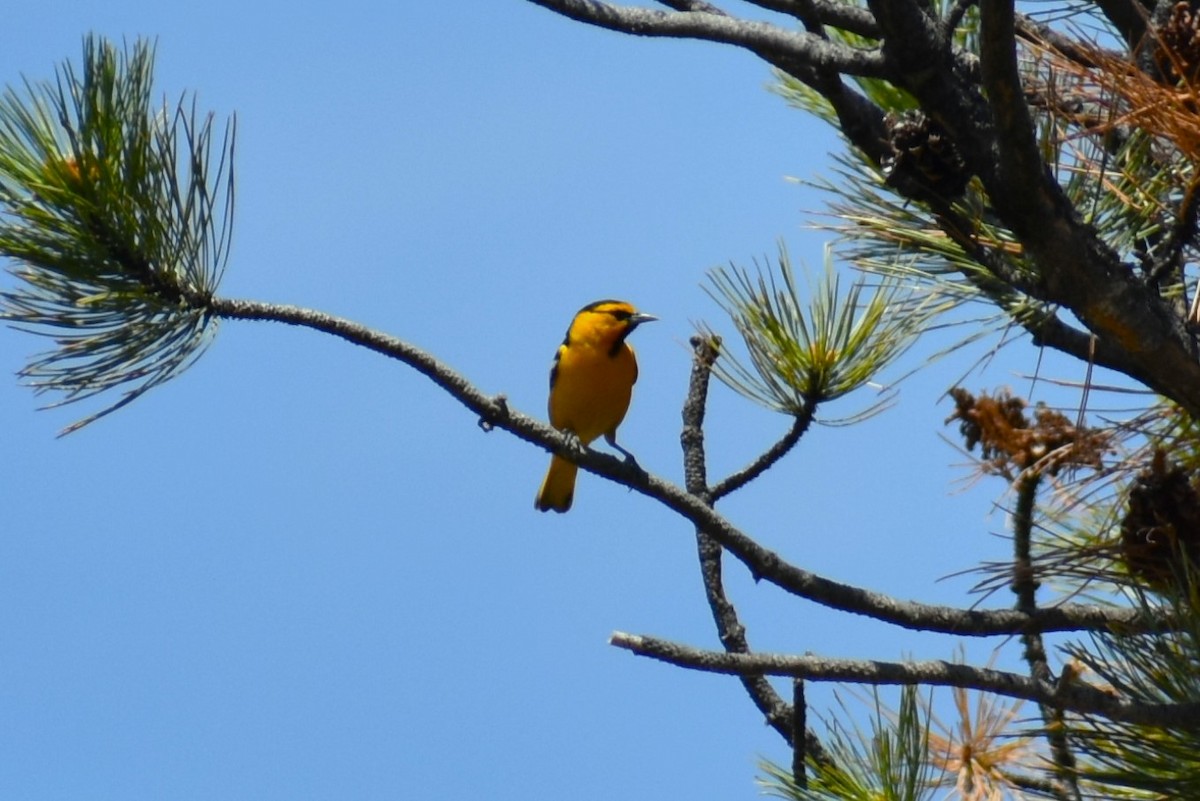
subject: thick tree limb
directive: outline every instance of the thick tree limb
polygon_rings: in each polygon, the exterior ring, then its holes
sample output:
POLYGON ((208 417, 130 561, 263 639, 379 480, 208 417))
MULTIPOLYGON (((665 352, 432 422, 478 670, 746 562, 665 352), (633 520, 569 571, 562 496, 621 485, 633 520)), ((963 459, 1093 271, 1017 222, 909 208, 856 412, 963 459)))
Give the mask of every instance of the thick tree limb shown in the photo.
POLYGON ((809 0, 803 4, 804 10, 800 18, 806 20, 811 19, 820 24, 829 26, 870 39, 880 38, 880 30, 874 16, 867 8, 826 0, 809 0))
POLYGON ((703 0, 657 0, 660 4, 681 12, 696 12, 714 14, 721 16, 728 16, 727 13, 718 7, 703 0))
POLYGON ((878 38, 879 30, 872 15, 866 8, 827 0, 746 0, 754 5, 777 12, 787 14, 803 22, 810 32, 816 32, 813 28, 817 26, 826 25, 850 32, 866 38, 878 38))
POLYGON ((703 12, 665 12, 657 10, 619 6, 593 0, 529 0, 569 18, 612 30, 640 36, 697 39, 731 44, 754 52, 765 58, 774 56, 804 63, 815 68, 829 68, 845 74, 880 78, 883 74, 883 62, 878 53, 834 44, 810 33, 788 31, 770 24, 703 12))

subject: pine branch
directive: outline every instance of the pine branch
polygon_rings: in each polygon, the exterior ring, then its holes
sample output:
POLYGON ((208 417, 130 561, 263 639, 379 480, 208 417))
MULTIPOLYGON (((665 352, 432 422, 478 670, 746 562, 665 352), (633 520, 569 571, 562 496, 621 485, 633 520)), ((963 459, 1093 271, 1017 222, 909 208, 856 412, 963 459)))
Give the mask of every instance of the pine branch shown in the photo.
POLYGON ((234 202, 233 157, 235 127, 232 120, 218 136, 212 115, 199 114, 194 103, 156 107, 152 99, 154 48, 141 39, 123 51, 96 36, 84 40, 83 68, 62 65, 54 82, 26 83, 22 92, 8 88, 0 98, 0 256, 9 257, 17 288, 0 292, 0 318, 21 329, 46 336, 54 348, 32 358, 19 374, 35 391, 59 394, 59 405, 122 389, 123 395, 115 403, 65 429, 65 434, 125 405, 152 388, 183 372, 203 351, 212 337, 200 308, 216 290, 228 256, 234 202))

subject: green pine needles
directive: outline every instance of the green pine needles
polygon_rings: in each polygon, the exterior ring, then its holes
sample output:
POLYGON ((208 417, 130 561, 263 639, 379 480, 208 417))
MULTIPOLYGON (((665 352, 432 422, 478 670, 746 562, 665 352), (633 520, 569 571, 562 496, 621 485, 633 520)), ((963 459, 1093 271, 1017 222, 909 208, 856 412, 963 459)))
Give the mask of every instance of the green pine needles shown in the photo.
POLYGON ((809 776, 803 785, 786 770, 769 762, 763 763, 764 776, 759 780, 765 794, 790 801, 931 801, 932 789, 936 786, 934 769, 926 756, 929 746, 930 702, 919 699, 919 687, 908 685, 901 688, 899 709, 893 713, 884 707, 876 687, 873 692, 874 712, 869 733, 847 726, 835 719, 829 722, 828 746, 831 759, 824 761, 809 759, 809 776))
MULTIPOLYGON (((712 271, 710 293, 733 321, 748 350, 749 365, 724 352, 714 367, 714 374, 737 392, 770 409, 798 416, 817 404, 839 398, 874 382, 880 372, 904 353, 944 307, 936 303, 936 293, 905 290, 898 279, 884 276, 871 293, 864 278, 856 279, 844 292, 828 251, 825 275, 804 292, 797 280, 786 251, 781 246, 777 273, 759 269, 756 276, 736 267, 712 271)), ((886 397, 842 422, 854 421, 877 411, 888 402, 886 397)))
MULTIPOLYGON (((1123 696, 1148 704, 1182 704, 1200 697, 1200 575, 1184 556, 1179 562, 1179 573, 1160 599, 1180 624, 1177 628, 1138 634, 1117 631, 1092 633, 1090 643, 1069 643, 1064 651, 1088 671, 1087 680, 1096 685, 1111 687, 1123 696)), ((1081 752, 1090 758, 1080 774, 1102 785, 1130 789, 1130 798, 1200 798, 1200 771, 1196 755, 1200 752, 1200 725, 1180 727, 1140 726, 1095 717, 1082 720, 1073 734, 1081 752)), ((1156 601, 1139 593, 1132 593, 1135 602, 1150 611, 1156 611, 1156 601)))
POLYGON ((9 87, 0 98, 0 255, 10 260, 17 287, 0 293, 0 318, 20 329, 48 337, 54 348, 32 357, 19 376, 37 391, 58 394, 54 407, 123 387, 118 400, 64 429, 67 434, 128 403, 189 367, 210 341, 215 321, 207 310, 229 254, 234 195, 233 162, 235 124, 230 120, 218 137, 211 114, 199 116, 194 99, 185 98, 173 107, 152 101, 154 48, 142 39, 123 49, 93 35, 84 40, 82 70, 64 63, 53 82, 25 83, 20 90, 9 87))

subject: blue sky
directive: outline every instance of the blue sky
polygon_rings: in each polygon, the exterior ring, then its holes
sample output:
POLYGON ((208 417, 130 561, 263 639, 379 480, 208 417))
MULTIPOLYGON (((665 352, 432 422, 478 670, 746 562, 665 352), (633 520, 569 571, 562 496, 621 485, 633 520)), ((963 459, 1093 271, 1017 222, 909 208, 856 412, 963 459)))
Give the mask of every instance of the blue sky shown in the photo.
MULTIPOLYGON (((466 411, 413 371, 324 336, 267 324, 227 323, 195 368, 120 412, 64 440, 53 434, 86 410, 34 411, 40 401, 11 378, 0 383, 0 476, 5 508, 0 557, 0 797, 30 799, 756 798, 756 761, 789 757, 731 678, 685 673, 608 647, 613 629, 717 646, 696 569, 692 530, 662 507, 586 474, 568 516, 537 515, 531 505, 548 456, 502 432, 483 434, 466 411)), ((117 1, 9 8, 0 78, 46 78, 63 58, 78 60, 83 34, 157 39, 159 88, 170 96, 195 89, 202 107, 238 117, 238 208, 224 295, 306 305, 356 319, 424 347, 525 412, 544 414, 548 363, 574 310, 595 298, 624 297, 663 319, 634 335, 643 374, 620 438, 648 470, 680 481, 679 418, 689 365, 686 342, 697 320, 730 331, 701 285, 709 268, 770 256, 782 238, 797 261, 820 267, 823 236, 805 229, 823 199, 785 178, 828 174, 833 135, 768 92, 769 70, 749 55, 707 44, 634 39, 585 27, 518 0, 395 4, 170 3, 117 1)), ((809 569, 908 598, 963 604, 971 578, 937 579, 1004 552, 994 481, 963 489, 963 457, 939 437, 950 406, 938 398, 978 353, 948 359, 903 385, 900 406, 855 428, 816 427, 783 465, 721 508, 738 524, 809 569)), ((950 656, 949 644, 794 602, 730 566, 730 588, 758 648, 888 659, 950 656)), ((710 476, 740 467, 787 429, 787 421, 716 387, 709 415, 710 476)), ((11 376, 41 343, 9 329, 0 332, 0 372, 11 376)), ((997 368, 968 387, 1020 382, 997 368)), ((812 690, 817 712, 831 703, 827 689, 812 690)), ((1032 370, 1033 351, 1024 345, 1016 362, 1032 370)), ((854 398, 830 409, 835 416, 858 409, 854 398)))

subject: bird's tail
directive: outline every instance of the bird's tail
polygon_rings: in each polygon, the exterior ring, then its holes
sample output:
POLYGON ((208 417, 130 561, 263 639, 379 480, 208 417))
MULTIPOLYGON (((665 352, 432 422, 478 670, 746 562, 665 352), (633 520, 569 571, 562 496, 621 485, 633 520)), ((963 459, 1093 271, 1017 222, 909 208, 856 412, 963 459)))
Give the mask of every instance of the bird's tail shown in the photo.
POLYGON ((552 510, 561 513, 565 512, 571 507, 577 472, 577 465, 556 455, 552 459, 549 469, 535 500, 535 508, 541 511, 552 510))

